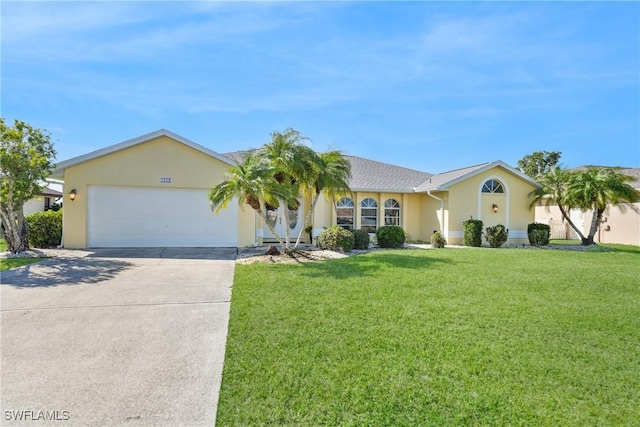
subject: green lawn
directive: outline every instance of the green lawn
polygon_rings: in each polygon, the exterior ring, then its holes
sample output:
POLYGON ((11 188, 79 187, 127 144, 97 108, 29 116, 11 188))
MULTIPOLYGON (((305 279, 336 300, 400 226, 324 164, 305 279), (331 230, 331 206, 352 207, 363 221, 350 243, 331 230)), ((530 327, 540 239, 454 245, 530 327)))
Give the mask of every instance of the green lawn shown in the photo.
POLYGON ((3 271, 11 269, 41 261, 42 261, 42 258, 13 258, 9 259, 0 259, 0 271, 3 271))
POLYGON ((571 425, 636 425, 640 417, 640 248, 618 246, 616 252, 579 252, 530 249, 464 249, 380 251, 345 259, 296 265, 268 264, 237 265, 235 276, 227 350, 218 414, 218 425, 400 426, 517 425, 544 426, 571 425))
MULTIPOLYGON (((17 259, 0 259, 0 271, 3 271, 14 268, 40 261, 42 259, 32 258, 21 258, 17 259)), ((5 240, 0 238, 0 252, 6 251, 7 246, 5 240)))

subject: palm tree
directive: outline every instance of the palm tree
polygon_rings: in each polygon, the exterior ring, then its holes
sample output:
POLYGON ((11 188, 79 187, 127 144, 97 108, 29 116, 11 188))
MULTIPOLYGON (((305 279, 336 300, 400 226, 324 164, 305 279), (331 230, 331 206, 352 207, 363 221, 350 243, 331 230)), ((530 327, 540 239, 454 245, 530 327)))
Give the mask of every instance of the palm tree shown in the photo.
POLYGON ((593 211, 588 237, 581 236, 583 245, 594 245, 594 237, 601 222, 603 215, 610 206, 620 206, 624 204, 640 201, 640 193, 627 183, 634 179, 611 168, 588 168, 590 169, 573 174, 566 189, 566 199, 574 206, 584 211, 589 210, 593 211))
MULTIPOLYGON (((314 192, 312 203, 304 223, 307 224, 312 217, 318 200, 320 195, 324 193, 326 197, 332 200, 338 195, 344 194, 350 192, 349 181, 351 174, 351 165, 349 161, 343 157, 339 151, 334 150, 318 154, 315 165, 311 170, 314 172, 312 177, 313 185, 311 187, 314 192)), ((298 234, 294 248, 298 247, 303 229, 298 234)))
MULTIPOLYGON (((278 195, 275 207, 282 206, 293 211, 299 209, 301 193, 312 184, 318 157, 314 150, 303 143, 308 140, 294 129, 287 129, 283 133, 275 132, 271 133, 271 141, 258 150, 257 156, 269 164, 272 169, 274 179, 277 184, 278 195)), ((290 215, 284 215, 285 242, 284 247, 285 251, 290 251, 290 215)))
POLYGON ((557 166, 546 173, 538 175, 536 180, 542 186, 528 194, 532 199, 529 207, 533 207, 539 203, 544 203, 548 208, 552 203, 557 205, 564 219, 582 239, 584 241, 585 238, 582 232, 573 222, 570 217, 570 211, 572 207, 571 202, 567 197, 567 188, 569 183, 573 176, 573 172, 561 168, 557 166))
POLYGON ((283 186, 273 180, 273 170, 270 164, 257 156, 251 151, 243 162, 230 168, 223 181, 210 190, 209 197, 216 214, 227 206, 230 201, 236 198, 241 206, 245 202, 260 215, 270 231, 283 246, 282 240, 267 217, 268 209, 281 197, 290 197, 283 186))
MULTIPOLYGON (((313 194, 313 201, 304 222, 307 223, 312 216, 319 197, 323 193, 331 198, 338 194, 344 194, 350 191, 348 184, 351 174, 351 165, 337 150, 319 154, 303 143, 308 139, 293 129, 287 129, 284 133, 275 132, 271 133, 271 141, 258 150, 250 151, 244 162, 231 168, 223 181, 210 191, 210 199, 216 213, 225 207, 232 200, 236 198, 240 204, 249 204, 260 216, 271 233, 278 241, 283 249, 287 252, 291 251, 291 231, 289 215, 284 215, 285 231, 284 240, 275 229, 275 221, 267 214, 281 206, 290 210, 297 210, 300 205, 300 198, 308 194, 313 194)), ((297 248, 304 228, 300 229, 293 250, 297 248)))

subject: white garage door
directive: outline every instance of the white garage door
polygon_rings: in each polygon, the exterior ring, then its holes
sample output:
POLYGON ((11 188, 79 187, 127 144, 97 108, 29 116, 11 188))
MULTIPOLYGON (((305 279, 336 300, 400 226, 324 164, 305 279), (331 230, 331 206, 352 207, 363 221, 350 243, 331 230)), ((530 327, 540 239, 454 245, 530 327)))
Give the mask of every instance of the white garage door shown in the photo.
POLYGON ((88 192, 88 247, 237 247, 238 204, 232 202, 217 215, 212 212, 208 198, 208 189, 193 189, 133 187, 90 186, 88 192))

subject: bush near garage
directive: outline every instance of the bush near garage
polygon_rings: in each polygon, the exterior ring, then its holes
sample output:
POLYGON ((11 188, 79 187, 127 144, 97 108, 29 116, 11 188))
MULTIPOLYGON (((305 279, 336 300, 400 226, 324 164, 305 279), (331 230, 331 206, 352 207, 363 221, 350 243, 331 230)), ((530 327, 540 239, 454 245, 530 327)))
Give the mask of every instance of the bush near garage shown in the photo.
POLYGON ((406 236, 404 231, 402 227, 395 225, 390 226, 385 226, 381 227, 376 231, 376 235, 379 247, 388 248, 398 248, 403 246, 406 240, 406 236))
POLYGON ((36 212, 25 217, 28 227, 29 233, 28 237, 30 246, 36 248, 50 248, 60 246, 62 237, 62 210, 49 210, 42 212, 36 212))
POLYGON ((318 245, 321 249, 326 250, 350 252, 354 245, 354 236, 351 231, 345 229, 337 225, 334 225, 323 231, 318 237, 318 245))

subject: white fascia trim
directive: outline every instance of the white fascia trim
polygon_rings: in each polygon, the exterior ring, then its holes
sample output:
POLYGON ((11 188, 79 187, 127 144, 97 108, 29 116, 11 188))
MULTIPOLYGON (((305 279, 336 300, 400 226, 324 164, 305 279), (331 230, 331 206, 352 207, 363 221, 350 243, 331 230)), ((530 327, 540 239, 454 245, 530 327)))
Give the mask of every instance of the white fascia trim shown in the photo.
POLYGON ((162 136, 166 136, 194 149, 217 159, 230 165, 236 165, 237 162, 203 146, 165 129, 161 129, 156 131, 113 145, 82 155, 61 162, 57 164, 51 174, 54 177, 64 177, 64 170, 69 167, 109 154, 155 139, 162 136))
POLYGON ((352 188, 351 191, 353 193, 357 192, 364 193, 385 193, 408 194, 413 194, 416 192, 412 189, 399 190, 397 189, 387 189, 359 188, 352 188))

